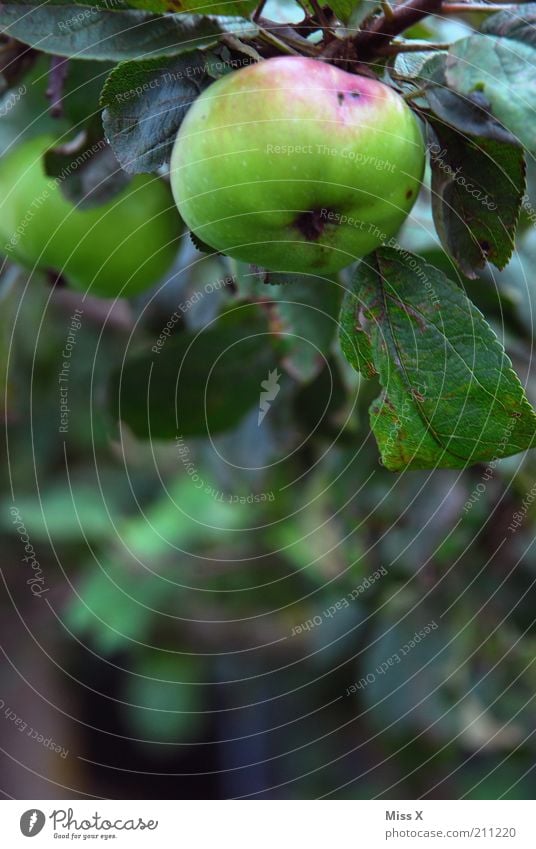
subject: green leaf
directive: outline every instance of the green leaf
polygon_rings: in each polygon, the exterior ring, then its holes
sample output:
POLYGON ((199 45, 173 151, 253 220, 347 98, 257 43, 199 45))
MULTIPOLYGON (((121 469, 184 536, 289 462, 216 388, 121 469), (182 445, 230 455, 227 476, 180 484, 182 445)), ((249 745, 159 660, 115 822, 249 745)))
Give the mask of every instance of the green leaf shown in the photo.
POLYGON ((107 203, 124 190, 131 178, 120 167, 111 148, 101 135, 94 132, 92 127, 88 133, 82 132, 71 142, 48 150, 44 157, 46 174, 59 179, 60 189, 66 198, 80 209, 88 209, 107 203), (70 168, 74 156, 80 164, 76 169, 70 168))
MULTIPOLYGON (((338 19, 344 23, 348 23, 354 10, 359 4, 356 0, 331 0, 328 4, 338 19)), ((370 7, 370 3, 366 4, 370 7)))
POLYGON ((137 8, 157 12, 194 13, 202 15, 223 16, 235 16, 248 17, 255 9, 258 4, 258 0, 221 0, 221 2, 212 3, 208 0, 129 0, 128 5, 137 8))
POLYGON ((481 31, 486 34, 499 36, 521 41, 536 48, 536 3, 525 3, 516 8, 507 11, 503 11, 489 17, 482 26, 481 31))
MULTIPOLYGON (((327 4, 338 19, 345 24, 349 22, 353 12, 360 4, 360 0, 332 0, 327 4)), ((304 4, 311 13, 315 13, 315 8, 309 0, 305 0, 304 4)), ((371 10, 371 8, 369 0, 365 0, 364 6, 366 10, 365 16, 369 14, 371 10)))
POLYGON ((435 55, 420 66, 414 80, 425 89, 425 103, 442 123, 447 124, 461 133, 481 138, 485 138, 512 145, 519 143, 515 137, 501 125, 491 113, 490 103, 481 91, 476 91, 467 95, 462 95, 448 87, 446 76, 447 54, 435 55))
POLYGON ((406 79, 422 80, 423 81, 429 79, 431 73, 426 73, 425 68, 434 67, 436 62, 445 54, 440 54, 436 51, 424 51, 410 52, 406 53, 402 52, 397 55, 394 61, 393 69, 395 78, 399 76, 406 79))
POLYGON ((309 275, 270 273, 263 276, 249 266, 244 266, 240 271, 238 282, 240 293, 262 299, 270 306, 271 325, 280 337, 284 353, 282 362, 289 374, 301 382, 309 382, 323 369, 337 330, 337 320, 341 298, 341 288, 335 281, 331 282, 309 275))
POLYGON ((80 4, 45 3, 39 6, 22 3, 0 3, 0 31, 43 52, 80 59, 110 60, 117 62, 123 60, 178 55, 183 52, 215 43, 222 32, 244 33, 252 29, 252 25, 240 18, 174 14, 163 16, 137 10, 114 11, 80 4))
POLYGON ((112 380, 112 406, 114 416, 128 424, 136 435, 145 438, 173 438, 179 435, 185 436, 214 434, 231 428, 253 407, 259 404, 261 384, 275 367, 276 363, 266 323, 250 305, 236 308, 232 315, 220 318, 218 324, 197 333, 181 333, 172 338, 163 337, 164 342, 159 349, 156 344, 151 352, 134 356, 112 380))
MULTIPOLYGON (((27 495, 17 498, 16 506, 22 516, 26 527, 31 537, 39 541, 46 541, 50 538, 60 543, 79 541, 82 536, 90 540, 105 540, 113 531, 113 517, 117 518, 121 511, 123 493, 117 492, 118 486, 114 480, 111 472, 104 470, 104 481, 116 484, 114 488, 110 486, 113 495, 104 501, 101 492, 93 480, 82 480, 83 472, 70 471, 74 476, 67 488, 64 480, 50 482, 37 496, 27 495)), ((4 528, 13 528, 6 509, 5 517, 1 523, 4 528)))
POLYGON ((92 641, 99 650, 108 655, 123 648, 130 643, 145 643, 155 612, 167 604, 179 602, 181 591, 180 586, 171 586, 169 582, 136 564, 139 568, 131 574, 116 562, 116 558, 99 558, 98 568, 94 564, 92 570, 75 595, 71 599, 66 611, 66 621, 69 628, 79 635, 92 641))
POLYGON ((348 329, 352 320, 361 328, 354 333, 355 353, 348 359, 355 366, 375 364, 384 392, 370 408, 371 425, 379 445, 384 465, 392 471, 441 467, 460 468, 479 462, 490 462, 536 445, 536 417, 501 345, 482 315, 452 280, 417 256, 389 248, 382 248, 361 263, 343 305, 341 324, 348 329))
POLYGON ((205 55, 197 49, 172 60, 152 59, 120 63, 106 80, 100 103, 104 107, 103 126, 115 154, 125 171, 135 173, 155 171, 169 160, 178 129, 189 107, 212 78, 207 75, 205 55))
POLYGON ((167 653, 145 650, 141 656, 135 655, 133 672, 128 677, 124 699, 128 702, 127 717, 128 724, 135 735, 148 740, 169 743, 182 741, 187 742, 196 736, 203 724, 204 693, 201 685, 205 667, 201 659, 177 653, 167 653))
POLYGON ((493 262, 500 270, 506 266, 513 252, 515 233, 525 187, 524 153, 520 147, 502 143, 482 137, 470 139, 439 121, 432 121, 435 140, 428 146, 432 171, 432 207, 435 226, 444 248, 456 262, 463 273, 470 278, 476 277, 476 270, 485 266, 486 261, 493 262))
MULTIPOLYGON (((194 481, 186 472, 180 457, 177 461, 182 474, 167 482, 165 495, 153 501, 140 513, 122 518, 115 515, 115 525, 108 519, 108 538, 112 532, 112 542, 107 544, 97 563, 93 559, 87 564, 87 573, 79 588, 79 594, 73 595, 67 609, 67 623, 72 629, 90 639, 106 654, 122 649, 130 642, 145 642, 157 618, 171 621, 184 602, 185 589, 181 582, 181 574, 184 564, 180 552, 208 540, 221 543, 223 530, 233 531, 244 526, 246 507, 214 497, 218 487, 200 468, 194 481)), ((85 532, 88 526, 81 497, 79 511, 85 532)), ((21 504, 21 514, 26 522, 27 506, 21 504)), ((53 539, 57 531, 55 525, 49 529, 53 539)), ((105 512, 105 505, 101 497, 101 512, 105 512)))
POLYGON ((474 35, 456 42, 450 50, 445 69, 446 80, 449 86, 466 97, 481 92, 489 102, 494 116, 530 151, 536 152, 536 52, 531 45, 505 38, 483 35, 474 35))

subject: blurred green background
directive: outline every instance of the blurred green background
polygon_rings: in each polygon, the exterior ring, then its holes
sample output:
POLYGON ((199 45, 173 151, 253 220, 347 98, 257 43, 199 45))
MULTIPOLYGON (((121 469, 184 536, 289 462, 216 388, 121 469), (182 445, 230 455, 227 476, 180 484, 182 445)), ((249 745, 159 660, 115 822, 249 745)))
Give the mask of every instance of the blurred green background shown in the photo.
MULTIPOLYGON (((2 557, 0 735, 3 794, 20 798, 114 797, 119 798, 532 798, 535 792, 536 634, 534 617, 536 456, 532 453, 461 472, 391 474, 381 467, 366 413, 379 385, 360 380, 343 361, 336 344, 337 308, 347 277, 331 287, 307 280, 267 288, 252 269, 200 254, 185 236, 170 278, 139 299, 113 303, 86 297, 4 262, 0 280, 0 335, 5 433, 2 468, 0 524, 2 557), (278 392, 260 425, 257 397, 222 433, 147 440, 117 422, 118 374, 133 355, 154 345, 174 310, 189 302, 172 335, 201 332, 238 312, 245 329, 264 321, 267 334, 283 334, 260 370, 278 369, 278 392), (67 336, 74 335, 68 386, 67 430, 61 431, 59 378, 67 336), (82 310, 81 324, 72 331, 74 310, 82 310)), ((402 234, 401 244, 452 273, 482 310, 505 345, 533 403, 536 389, 532 352, 536 280, 536 235, 528 214, 521 227, 518 252, 504 273, 487 272, 477 281, 459 280, 437 244, 425 190, 402 234)), ((47 70, 40 60, 26 80, 27 92, 1 122, 0 150, 51 125, 43 92, 47 70)), ((70 72, 66 129, 96 98, 107 68, 73 61, 70 72)), ((236 409, 253 365, 245 356, 238 369, 216 375, 220 409, 236 409)), ((180 398, 184 416, 199 417, 200 395, 194 371, 180 398)), ((156 367, 155 376, 172 410, 176 399, 174 383, 156 367)), ((133 373, 127 388, 131 398, 143 398, 148 386, 133 373)), ((530 170, 528 211, 536 201, 536 183, 530 170)))

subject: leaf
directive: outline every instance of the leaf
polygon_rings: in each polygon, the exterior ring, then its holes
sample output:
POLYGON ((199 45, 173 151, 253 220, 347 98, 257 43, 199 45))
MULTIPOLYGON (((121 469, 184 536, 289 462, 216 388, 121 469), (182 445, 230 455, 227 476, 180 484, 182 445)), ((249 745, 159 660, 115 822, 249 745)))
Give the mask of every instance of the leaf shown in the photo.
POLYGON ((483 25, 481 29, 483 33, 514 39, 536 47, 536 3, 526 3, 517 8, 500 12, 488 18, 483 25))
POLYGON ((173 60, 152 59, 136 62, 132 61, 119 64, 107 79, 101 97, 101 104, 104 108, 103 119, 104 130, 121 165, 129 173, 135 173, 155 171, 169 160, 178 129, 189 107, 212 78, 207 75, 206 58, 202 52, 195 50, 173 60))
POLYGON ((188 741, 195 737, 203 723, 204 692, 201 683, 205 673, 202 658, 172 653, 145 650, 140 656, 136 653, 133 673, 128 676, 125 697, 128 704, 127 721, 134 735, 151 741, 166 742, 188 741))
MULTIPOLYGON (((359 6, 359 0, 329 0, 331 1, 327 4, 340 22, 347 24, 352 16, 352 12, 359 6)), ((317 11, 314 6, 309 0, 305 0, 304 6, 313 14, 317 11)), ((365 5, 366 9, 365 16, 367 16, 372 10, 369 0, 366 0, 365 5)))
MULTIPOLYGON (((67 609, 67 622, 73 630, 91 640, 106 654, 127 648, 129 642, 145 642, 156 620, 175 617, 184 603, 185 587, 176 576, 184 564, 179 551, 201 544, 221 542, 224 531, 235 533, 236 529, 244 526, 246 507, 214 497, 218 489, 200 468, 195 481, 188 475, 179 456, 177 463, 181 473, 167 482, 165 493, 132 516, 107 518, 109 531, 113 531, 111 539, 99 556, 97 565, 93 558, 86 564, 87 572, 77 594, 73 595, 67 609)), ((101 512, 106 513, 106 507, 101 496, 101 512)), ((81 517, 83 522, 84 510, 81 502, 81 517)))
POLYGON ((536 52, 531 45, 509 39, 484 35, 474 35, 456 42, 451 46, 445 72, 447 84, 461 94, 467 96, 480 92, 486 97, 490 104, 494 116, 530 151, 536 151, 536 52))
POLYGON ((94 643, 98 650, 108 655, 126 648, 130 642, 145 644, 156 610, 167 604, 180 601, 181 589, 140 566, 134 574, 130 574, 115 562, 115 558, 99 558, 99 568, 93 567, 79 589, 79 593, 73 595, 66 611, 67 626, 77 634, 94 643))
POLYGON ((208 0, 129 0, 128 5, 140 9, 156 12, 195 13, 200 15, 225 16, 235 16, 248 17, 255 9, 258 4, 258 0, 222 0, 213 4, 208 0))
POLYGON ((411 79, 424 81, 430 77, 425 71, 426 67, 430 68, 430 61, 433 65, 445 54, 440 54, 436 51, 424 51, 411 52, 407 53, 402 52, 397 54, 394 63, 394 77, 400 76, 406 79, 411 79))
MULTIPOLYGON (((38 541, 47 541, 52 538, 59 543, 76 542, 83 536, 89 540, 104 540, 114 532, 114 524, 123 509, 124 492, 119 491, 119 482, 114 479, 110 470, 104 469, 104 482, 109 491, 105 503, 96 482, 90 478, 86 470, 71 470, 71 477, 68 487, 64 480, 50 481, 47 487, 42 489, 38 495, 27 495, 17 498, 17 508, 20 512, 30 536, 38 541)), ((6 507, 5 514, 6 518, 1 521, 2 527, 13 529, 6 507)))
POLYGON ((444 123, 465 134, 493 140, 511 145, 519 144, 518 140, 492 116, 490 103, 480 90, 467 95, 462 95, 448 87, 446 78, 447 54, 434 55, 434 57, 422 65, 416 80, 426 88, 425 101, 436 117, 444 123))
POLYGON ((52 148, 46 152, 44 157, 46 173, 52 177, 58 178, 60 189, 66 198, 81 210, 95 207, 109 202, 129 184, 129 177, 120 167, 110 147, 105 140, 91 132, 79 134, 73 141, 59 147, 52 148), (73 169, 73 162, 78 164, 73 169))
POLYGON ((249 305, 236 309, 234 316, 221 318, 217 325, 197 333, 181 333, 172 338, 164 338, 165 344, 130 360, 112 381, 112 407, 114 416, 128 424, 136 435, 145 438, 173 438, 179 435, 185 436, 214 434, 231 428, 253 407, 259 404, 261 385, 276 365, 265 321, 259 318, 255 308, 249 305))
POLYGON ((335 281, 331 282, 310 275, 271 273, 261 275, 246 265, 239 275, 239 289, 242 294, 254 296, 269 305, 271 326, 280 338, 285 351, 282 363, 290 375, 301 382, 309 382, 324 368, 336 331, 341 298, 341 289, 335 281))
POLYGON ((80 59, 110 60, 116 62, 123 60, 163 56, 176 56, 183 52, 214 43, 222 32, 250 32, 254 26, 240 18, 174 14, 163 16, 137 10, 112 10, 79 4, 44 3, 39 6, 14 2, 0 4, 0 31, 43 52, 80 59))
POLYGON ((460 468, 479 462, 489 462, 524 450, 536 444, 536 417, 501 345, 482 315, 452 280, 417 256, 389 248, 382 248, 361 263, 343 304, 341 325, 351 327, 348 311, 362 328, 355 334, 357 353, 349 360, 354 367, 373 364, 379 375, 384 394, 370 408, 371 425, 379 445, 384 465, 392 471, 422 468, 460 468))
POLYGON ((470 278, 476 277, 476 270, 485 266, 486 261, 493 262, 500 270, 506 266, 513 252, 515 233, 525 187, 525 170, 523 150, 516 145, 509 145, 482 137, 469 139, 438 121, 432 121, 434 141, 428 145, 432 171, 432 207, 435 226, 444 248, 455 260, 463 273, 470 278))
POLYGON ((328 4, 335 15, 341 22, 348 23, 352 15, 352 13, 358 4, 355 0, 331 0, 328 4))

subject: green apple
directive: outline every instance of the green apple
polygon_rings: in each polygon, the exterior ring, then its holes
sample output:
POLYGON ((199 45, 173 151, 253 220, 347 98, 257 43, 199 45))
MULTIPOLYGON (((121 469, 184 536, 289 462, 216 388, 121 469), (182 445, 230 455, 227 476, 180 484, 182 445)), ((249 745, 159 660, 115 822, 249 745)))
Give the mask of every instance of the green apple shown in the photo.
POLYGON ((41 136, 21 145, 0 159, 0 251, 29 268, 49 269, 62 273, 73 288, 102 297, 130 296, 145 290, 161 278, 170 267, 176 254, 180 223, 170 190, 162 180, 146 175, 137 175, 126 188, 107 203, 87 209, 79 209, 65 198, 61 190, 61 178, 56 179, 46 176, 42 156, 54 143, 53 137, 41 136))
POLYGON ((391 88, 374 79, 347 73, 329 64, 302 57, 278 57, 254 64, 225 76, 207 88, 192 104, 179 130, 172 154, 171 181, 174 197, 183 220, 200 240, 218 251, 272 270, 329 274, 360 258, 396 233, 417 199, 424 168, 424 145, 419 122, 404 100, 391 88))

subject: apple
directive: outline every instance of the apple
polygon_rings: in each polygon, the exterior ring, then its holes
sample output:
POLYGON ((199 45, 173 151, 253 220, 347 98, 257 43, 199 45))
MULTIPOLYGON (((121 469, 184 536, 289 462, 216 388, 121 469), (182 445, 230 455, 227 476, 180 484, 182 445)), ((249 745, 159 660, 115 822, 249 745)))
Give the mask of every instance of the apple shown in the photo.
POLYGON ((392 88, 370 78, 348 73, 326 63, 302 57, 275 57, 228 74, 208 87, 191 105, 177 135, 171 159, 171 186, 181 217, 200 240, 221 253, 277 271, 297 271, 328 275, 360 258, 396 233, 411 209, 419 191, 425 161, 423 137, 417 118, 403 99, 392 88))
POLYGON ((162 180, 146 175, 135 176, 126 188, 105 204, 87 209, 79 209, 63 196, 59 180, 46 176, 42 154, 55 143, 51 136, 41 136, 24 143, 0 159, 0 251, 27 267, 53 270, 62 274, 73 288, 103 297, 129 296, 145 290, 161 278, 170 267, 176 254, 180 223, 170 190, 162 180))

